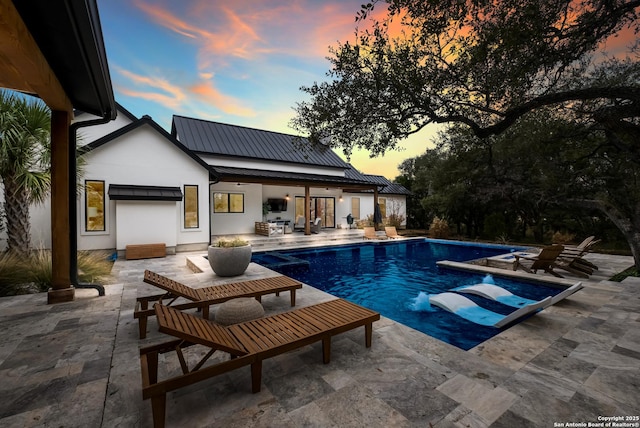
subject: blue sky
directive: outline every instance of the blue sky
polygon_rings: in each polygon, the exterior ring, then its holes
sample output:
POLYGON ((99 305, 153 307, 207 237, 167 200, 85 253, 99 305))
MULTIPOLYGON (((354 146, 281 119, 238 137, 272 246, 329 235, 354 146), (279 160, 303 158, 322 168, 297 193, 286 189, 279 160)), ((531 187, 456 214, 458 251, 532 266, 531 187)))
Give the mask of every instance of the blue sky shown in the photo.
MULTIPOLYGON (((232 1, 212 0, 101 0, 99 6, 102 28, 116 100, 139 118, 146 113, 168 131, 174 114, 287 133, 296 133, 288 127, 296 103, 304 100, 306 95, 298 88, 325 80, 330 65, 327 59, 329 47, 353 38, 356 24, 354 18, 362 0, 282 0, 264 1, 236 0, 232 1)), ((350 161, 358 169, 366 173, 384 175, 392 179, 398 174, 397 167, 403 160, 423 153, 433 137, 433 128, 412 137, 403 146, 405 150, 388 152, 385 156, 371 159, 366 151, 354 153, 350 161)))

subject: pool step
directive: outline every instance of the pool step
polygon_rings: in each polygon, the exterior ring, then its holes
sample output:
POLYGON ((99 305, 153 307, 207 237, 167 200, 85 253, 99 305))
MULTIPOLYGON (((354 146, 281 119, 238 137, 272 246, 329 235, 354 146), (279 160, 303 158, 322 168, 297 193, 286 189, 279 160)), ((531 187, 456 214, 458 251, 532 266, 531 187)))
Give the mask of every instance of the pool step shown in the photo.
POLYGON ((265 257, 265 262, 259 263, 268 268, 273 269, 283 267, 309 267, 309 261, 297 258, 289 255, 281 254, 277 252, 270 251, 263 254, 265 257), (276 259, 276 261, 267 260, 270 258, 276 259))

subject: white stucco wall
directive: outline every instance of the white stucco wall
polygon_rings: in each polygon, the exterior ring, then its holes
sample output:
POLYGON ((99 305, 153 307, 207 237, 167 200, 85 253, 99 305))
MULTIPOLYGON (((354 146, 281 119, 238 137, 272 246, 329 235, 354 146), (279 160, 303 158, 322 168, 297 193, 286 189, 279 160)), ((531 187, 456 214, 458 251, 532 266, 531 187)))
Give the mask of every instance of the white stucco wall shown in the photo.
POLYGON ((176 229, 179 225, 180 221, 176 207, 177 203, 170 201, 116 201, 116 233, 117 250, 124 250, 129 244, 146 244, 163 243, 168 247, 175 247, 177 243, 176 229))
POLYGON ((262 221, 262 185, 258 184, 247 184, 237 185, 237 183, 218 183, 211 186, 211 201, 213 201, 213 193, 217 192, 234 193, 240 193, 244 195, 244 213, 214 213, 211 206, 211 231, 212 235, 254 234, 255 221, 262 221))
MULTIPOLYGON (((78 146, 81 146, 96 140, 117 130, 133 122, 125 115, 120 112, 117 113, 116 119, 105 124, 95 125, 79 128, 77 134, 77 142, 78 146)), ((99 117, 84 113, 72 121, 72 123, 81 122, 99 119, 99 117)))
POLYGON ((79 201, 78 234, 78 249, 100 249, 111 248, 124 249, 122 239, 129 243, 136 243, 124 238, 124 231, 131 231, 130 225, 137 225, 135 237, 143 243, 164 242, 159 240, 159 232, 167 241, 167 246, 201 244, 204 248, 209 241, 208 214, 209 204, 208 200, 209 182, 208 171, 154 130, 151 126, 144 125, 92 151, 87 154, 87 165, 83 180, 104 180, 106 191, 113 184, 164 186, 177 186, 184 193, 183 185, 197 185, 199 200, 199 229, 183 229, 183 201, 170 203, 173 207, 173 215, 170 220, 164 211, 156 213, 154 202, 148 202, 150 209, 144 209, 139 213, 126 208, 120 212, 120 205, 128 201, 110 201, 106 195, 106 231, 102 232, 85 231, 85 199, 83 194, 79 201), (141 223, 139 217, 148 217, 141 223), (163 220, 163 227, 156 223, 163 220), (170 240, 168 234, 174 234, 170 240))

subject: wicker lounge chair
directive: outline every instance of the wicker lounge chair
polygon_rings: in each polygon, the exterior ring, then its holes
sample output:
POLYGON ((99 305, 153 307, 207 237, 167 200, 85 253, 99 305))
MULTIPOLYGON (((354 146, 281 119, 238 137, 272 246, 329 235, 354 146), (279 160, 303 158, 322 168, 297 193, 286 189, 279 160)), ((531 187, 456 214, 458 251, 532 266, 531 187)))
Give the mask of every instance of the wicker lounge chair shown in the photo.
POLYGON ((136 308, 133 317, 139 320, 139 334, 141 339, 146 338, 147 318, 155 315, 154 309, 149 307, 149 302, 159 302, 180 310, 196 308, 202 311, 203 318, 209 319, 209 309, 210 305, 221 303, 237 297, 255 297, 259 302, 263 295, 273 294, 277 295, 281 292, 290 291, 291 306, 295 306, 296 290, 303 286, 300 282, 283 275, 268 278, 197 288, 193 288, 153 272, 146 270, 144 276, 144 282, 151 284, 166 291, 166 293, 137 298, 136 308), (191 301, 187 303, 174 304, 179 297, 191 301))
POLYGON ((556 244, 542 248, 537 256, 524 256, 514 252, 515 261, 513 267, 514 272, 519 267, 530 273, 537 273, 537 270, 542 270, 557 277, 562 277, 561 275, 553 271, 553 267, 556 260, 565 247, 556 244), (523 264, 522 261, 527 261, 527 264, 523 264))
POLYGON ((296 218, 293 229, 295 230, 293 231, 304 231, 305 229, 305 217, 301 215, 298 215, 296 218))
POLYGON ((400 239, 403 237, 398 234, 395 226, 386 226, 385 229, 385 233, 387 237, 387 238, 394 239, 400 239))
POLYGON ((313 224, 310 225, 310 229, 312 233, 316 233, 317 235, 320 231, 322 226, 322 219, 319 217, 317 217, 313 223, 313 224))
POLYGON ((363 326, 365 327, 365 345, 370 348, 372 340, 372 323, 380 319, 379 313, 340 299, 330 301, 284 313, 226 327, 221 326, 210 321, 158 304, 154 304, 160 331, 178 339, 162 344, 140 349, 143 399, 151 399, 154 427, 164 427, 166 404, 166 393, 245 366, 251 365, 252 392, 259 392, 261 388, 262 361, 269 358, 321 341, 322 345, 322 357, 325 364, 330 362, 331 340, 332 336, 363 326), (158 378, 158 355, 173 351, 177 354, 183 374, 162 380, 158 378), (194 367, 189 368, 183 355, 183 348, 192 345, 200 345, 210 349, 194 367), (232 359, 204 366, 216 350, 229 353, 232 359))
POLYGON ((379 235, 376 232, 374 227, 364 227, 364 234, 363 239, 380 240, 385 239, 389 239, 385 236, 379 235))

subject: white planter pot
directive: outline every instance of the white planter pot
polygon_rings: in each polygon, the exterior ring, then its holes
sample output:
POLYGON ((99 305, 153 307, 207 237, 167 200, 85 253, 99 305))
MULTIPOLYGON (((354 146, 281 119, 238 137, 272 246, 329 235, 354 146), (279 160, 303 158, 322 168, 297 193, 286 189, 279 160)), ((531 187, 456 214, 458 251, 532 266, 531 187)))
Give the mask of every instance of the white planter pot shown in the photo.
POLYGON ((243 274, 251 261, 252 249, 250 243, 249 245, 238 247, 226 247, 208 246, 208 260, 212 269, 217 275, 226 277, 231 276, 237 276, 243 274))

